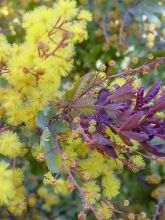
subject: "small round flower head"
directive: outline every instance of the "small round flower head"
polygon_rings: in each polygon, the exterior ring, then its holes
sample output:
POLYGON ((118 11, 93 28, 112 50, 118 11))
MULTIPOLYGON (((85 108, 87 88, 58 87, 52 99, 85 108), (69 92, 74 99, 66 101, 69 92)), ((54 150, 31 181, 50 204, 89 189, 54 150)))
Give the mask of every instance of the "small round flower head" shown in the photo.
POLYGON ((45 154, 43 153, 39 153, 36 158, 37 160, 41 162, 45 160, 45 154))
POLYGON ((93 134, 94 132, 95 134, 96 129, 96 128, 97 127, 93 126, 90 125, 88 129, 89 133, 93 134))
POLYGON ((149 73, 150 69, 150 67, 148 66, 144 66, 143 71, 143 75, 147 75, 149 73))
POLYGON ((122 205, 127 206, 129 205, 129 201, 128 200, 124 200, 124 204, 122 205))
POLYGON ((78 220, 86 220, 86 214, 84 212, 80 212, 79 214, 78 212, 77 219, 78 220))
POLYGON ((64 160, 68 160, 69 159, 69 155, 65 152, 63 152, 61 156, 61 159, 64 160))
POLYGON ((95 119, 94 121, 93 118, 90 122, 91 127, 92 126, 96 126, 97 123, 95 119))
POLYGON ((78 138, 79 136, 79 132, 77 130, 76 128, 76 130, 72 130, 71 136, 73 137, 71 138, 78 138))
POLYGON ((75 117, 74 119, 74 123, 78 124, 79 122, 80 124, 80 119, 81 121, 80 117, 75 117))
POLYGON ((136 65, 137 64, 138 64, 139 59, 137 58, 139 57, 133 57, 131 60, 132 64, 136 65))
POLYGON ((0 154, 2 154, 6 156, 13 157, 20 156, 20 152, 22 147, 23 147, 23 144, 20 142, 18 137, 17 134, 16 134, 11 131, 4 131, 4 132, 0 134, 0 154))
POLYGON ((98 68, 98 70, 103 72, 104 70, 105 72, 106 68, 105 64, 101 64, 98 68))
POLYGON ((110 67, 114 67, 116 63, 114 60, 110 60, 108 63, 108 64, 110 67))
POLYGON ((128 219, 130 220, 134 220, 135 218, 135 217, 134 213, 129 213, 128 215, 128 219))
POLYGON ((89 11, 85 10, 81 10, 78 16, 79 21, 80 20, 87 21, 91 21, 92 19, 92 15, 89 11))
POLYGON ((75 188, 75 186, 73 182, 72 182, 70 178, 67 178, 67 180, 65 184, 66 184, 66 189, 69 191, 67 192, 72 192, 75 188))
POLYGON ((141 212, 140 215, 142 218, 146 218, 146 216, 147 216, 145 212, 141 212))
POLYGON ((64 18, 68 20, 73 19, 77 14, 78 13, 78 9, 76 7, 76 1, 74 0, 60 0, 57 2, 57 6, 59 6, 55 8, 55 12, 57 13, 57 16, 64 18))
POLYGON ((147 54, 147 58, 150 60, 152 60, 154 58, 153 54, 147 54))
POLYGON ((146 181, 150 184, 159 184, 161 181, 161 176, 157 175, 150 175, 146 177, 146 181))

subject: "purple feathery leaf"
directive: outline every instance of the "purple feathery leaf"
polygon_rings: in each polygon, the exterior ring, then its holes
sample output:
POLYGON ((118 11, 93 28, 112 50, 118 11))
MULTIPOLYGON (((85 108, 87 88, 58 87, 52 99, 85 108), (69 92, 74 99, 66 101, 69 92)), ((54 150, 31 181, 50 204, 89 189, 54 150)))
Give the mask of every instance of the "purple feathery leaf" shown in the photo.
POLYGON ((161 92, 160 98, 158 98, 155 102, 155 104, 159 103, 165 100, 165 90, 161 92))
POLYGON ((136 128, 138 125, 139 120, 142 118, 143 113, 141 112, 142 111, 138 112, 132 115, 127 119, 123 125, 121 125, 120 130, 126 130, 134 128, 136 128))
POLYGON ((105 106, 107 108, 105 110, 109 117, 113 119, 116 119, 119 115, 121 111, 119 110, 123 109, 123 105, 118 103, 111 103, 113 104, 109 104, 105 106))
POLYGON ((129 109, 125 111, 120 113, 119 118, 118 116, 115 122, 117 126, 118 127, 119 127, 124 123, 126 122, 128 118, 132 115, 133 111, 132 109, 129 109))
MULTIPOLYGON (((153 154, 160 157, 165 157, 165 152, 160 152, 158 148, 159 147, 155 147, 146 142, 141 142, 141 143, 144 148, 144 149, 153 154)), ((161 145, 161 149, 164 148, 165 148, 165 146, 162 147, 161 145)))
POLYGON ((133 143, 131 141, 129 136, 123 131, 119 133, 118 134, 125 144, 129 146, 133 146, 133 143))
POLYGON ((153 115, 157 112, 161 111, 165 109, 165 100, 162 100, 162 102, 158 102, 152 106, 148 112, 147 113, 143 121, 147 118, 152 116, 153 115))
POLYGON ((143 86, 139 88, 137 94, 136 103, 135 110, 140 110, 142 107, 144 103, 143 97, 144 93, 144 87, 143 86))
POLYGON ((101 104, 106 100, 110 93, 108 89, 104 88, 102 88, 99 92, 99 93, 96 104, 99 105, 101 104))
POLYGON ((110 145, 105 145, 107 146, 102 146, 103 151, 109 155, 110 156, 114 158, 118 158, 118 156, 115 150, 114 151, 114 147, 113 149, 110 145))
POLYGON ((144 98, 144 103, 146 104, 150 102, 153 98, 155 98, 159 91, 162 85, 162 81, 160 80, 156 82, 150 89, 144 98))
POLYGON ((130 137, 130 139, 136 140, 141 142, 149 140, 147 139, 149 138, 145 135, 134 131, 124 131, 124 134, 130 137))
POLYGON ((114 92, 113 93, 109 98, 111 102, 123 102, 130 101, 135 95, 135 91, 132 85, 133 81, 133 78, 132 81, 127 82, 122 86, 114 92))

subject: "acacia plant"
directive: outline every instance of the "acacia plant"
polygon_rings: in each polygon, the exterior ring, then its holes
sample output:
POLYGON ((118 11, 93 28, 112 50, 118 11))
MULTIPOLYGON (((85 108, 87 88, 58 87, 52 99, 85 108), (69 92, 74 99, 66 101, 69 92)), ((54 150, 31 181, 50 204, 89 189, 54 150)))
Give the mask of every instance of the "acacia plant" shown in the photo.
MULTIPOLYGON (((73 84, 73 86, 65 91, 61 87, 65 83, 64 78, 71 73, 74 64, 75 44, 80 43, 88 38, 86 26, 92 19, 91 13, 86 10, 78 10, 75 0, 59 0, 51 8, 42 6, 24 15, 22 25, 26 32, 24 43, 10 45, 1 33, 0 38, 0 117, 0 204, 2 208, 2 218, 16 219, 14 216, 20 216, 24 219, 32 219, 28 216, 30 211, 32 218, 41 219, 36 213, 36 209, 42 209, 49 213, 53 205, 58 204, 75 191, 81 199, 81 206, 78 211, 77 219, 81 220, 86 219, 86 213, 90 214, 88 210, 92 212, 96 219, 112 219, 115 215, 128 219, 148 219, 144 210, 139 213, 122 209, 129 204, 128 197, 122 200, 114 199, 120 192, 120 176, 128 167, 131 171, 136 172, 145 168, 145 161, 155 161, 160 164, 164 164, 165 119, 163 111, 165 110, 165 91, 160 80, 154 83, 150 89, 145 89, 138 78, 138 75, 146 75, 153 69, 158 69, 165 61, 165 57, 153 57, 151 53, 144 63, 138 66, 135 57, 131 64, 120 72, 114 73, 113 68, 115 63, 112 59, 108 65, 101 64, 97 70, 85 74, 73 84), (42 174, 38 175, 37 172, 27 176, 34 157, 41 166, 42 174), (34 186, 29 189, 27 185, 33 182, 34 186), (26 164, 26 168, 22 168, 23 164, 26 164), (155 139, 159 140, 155 145, 155 139)), ((161 194, 161 204, 165 196, 165 191, 163 186, 157 193, 161 194)), ((151 175, 145 179, 149 182, 154 182, 151 175)), ((55 216, 49 215, 49 219, 59 219, 55 216)), ((156 219, 158 214, 158 207, 153 218, 156 219)))

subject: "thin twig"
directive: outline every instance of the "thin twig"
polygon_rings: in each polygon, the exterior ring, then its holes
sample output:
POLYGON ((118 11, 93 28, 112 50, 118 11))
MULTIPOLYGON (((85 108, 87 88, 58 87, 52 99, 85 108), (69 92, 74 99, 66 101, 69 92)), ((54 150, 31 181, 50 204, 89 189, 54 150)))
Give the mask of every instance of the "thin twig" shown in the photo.
POLYGON ((159 214, 160 216, 160 211, 162 203, 164 199, 164 198, 162 195, 158 200, 156 206, 155 214, 154 215, 152 219, 153 220, 158 220, 159 214))
MULTIPOLYGON (((72 174, 72 172, 66 165, 62 159, 62 165, 63 167, 67 172, 71 180, 79 192, 84 204, 87 204, 93 212, 97 219, 97 215, 95 207, 94 207, 90 204, 86 198, 84 191, 81 189, 77 182, 72 174)), ((55 143, 55 146, 57 150, 61 157, 62 151, 60 147, 60 145, 57 138, 56 137, 53 125, 53 123, 51 120, 50 126, 50 130, 55 143)))

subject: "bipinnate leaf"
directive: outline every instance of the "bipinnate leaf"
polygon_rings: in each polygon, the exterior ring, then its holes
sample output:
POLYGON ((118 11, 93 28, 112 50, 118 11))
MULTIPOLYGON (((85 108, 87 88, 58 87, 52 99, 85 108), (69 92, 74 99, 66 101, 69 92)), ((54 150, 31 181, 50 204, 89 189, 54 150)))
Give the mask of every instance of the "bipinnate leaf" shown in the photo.
POLYGON ((114 94, 110 95, 109 100, 112 102, 126 102, 131 100, 135 95, 135 91, 132 85, 132 81, 128 81, 130 82, 127 82, 122 86, 114 92, 112 93, 114 94))
POLYGON ((145 150, 157 156, 161 157, 165 157, 165 152, 161 152, 160 149, 165 149, 165 144, 161 144, 160 146, 160 144, 152 146, 153 145, 151 145, 147 142, 141 142, 141 143, 145 150))
POLYGON ((88 95, 84 95, 86 96, 83 96, 75 101, 73 105, 72 106, 75 110, 81 113, 86 114, 91 114, 95 112, 96 110, 96 105, 95 107, 96 100, 92 97, 88 95))
POLYGON ((78 80, 77 81, 73 86, 73 87, 67 90, 64 96, 64 99, 70 100, 72 99, 76 99, 80 97, 94 82, 96 77, 96 73, 91 73, 91 72, 86 74, 78 80))
POLYGON ((142 107, 144 103, 144 98, 143 97, 144 91, 144 87, 143 86, 139 88, 137 94, 136 101, 135 110, 140 110, 142 107))
POLYGON ((110 93, 109 91, 110 90, 106 88, 102 88, 99 92, 99 93, 96 104, 99 105, 103 103, 108 97, 110 93))
POLYGON ((161 111, 165 109, 165 100, 162 100, 162 102, 158 102, 151 107, 147 113, 144 119, 145 119, 152 116, 153 115, 157 112, 161 111))
POLYGON ((109 104, 105 106, 106 109, 105 110, 109 117, 113 119, 116 119, 119 115, 121 111, 119 110, 123 109, 123 105, 118 103, 111 103, 113 104, 109 104))
POLYGON ((130 129, 135 128, 138 126, 138 123, 142 117, 142 115, 143 115, 141 111, 138 112, 132 115, 121 125, 120 130, 126 130, 130 129))
POLYGON ((162 85, 162 81, 160 80, 156 82, 150 89, 144 98, 144 103, 146 104, 150 102, 151 100, 155 98, 159 91, 162 85))

